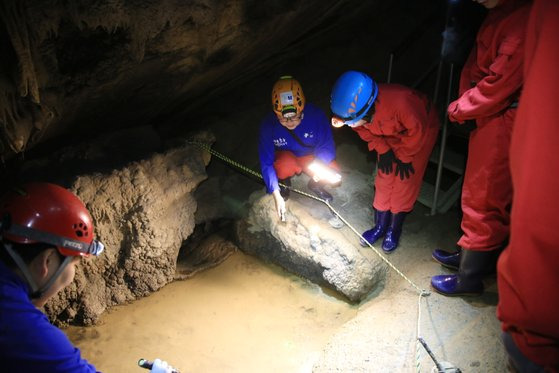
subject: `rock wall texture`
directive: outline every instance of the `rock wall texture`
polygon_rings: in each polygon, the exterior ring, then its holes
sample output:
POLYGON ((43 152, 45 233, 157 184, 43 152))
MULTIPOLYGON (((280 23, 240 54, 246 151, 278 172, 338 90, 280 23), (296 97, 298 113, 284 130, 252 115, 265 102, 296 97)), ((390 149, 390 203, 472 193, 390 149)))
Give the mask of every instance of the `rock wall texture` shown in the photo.
POLYGON ((156 291, 174 279, 179 250, 182 244, 194 230, 197 203, 193 196, 195 189, 206 177, 205 168, 209 161, 209 154, 191 145, 183 145, 152 156, 108 173, 98 173, 79 176, 72 185, 72 189, 87 205, 95 224, 96 235, 105 245, 105 251, 100 257, 84 260, 77 272, 75 281, 45 306, 46 313, 57 322, 93 323, 108 307, 128 302, 156 291))
POLYGON ((381 283, 386 274, 386 267, 379 259, 365 257, 358 248, 341 233, 322 220, 314 217, 300 203, 290 199, 287 205, 286 223, 278 220, 272 195, 262 196, 262 192, 256 192, 253 196, 254 203, 247 219, 238 221, 237 230, 240 250, 283 267, 288 270, 314 282, 334 289, 353 302, 359 302, 381 283))
POLYGON ((50 0, 5 0, 0 3, 0 127, 0 155, 20 153, 47 139, 72 131, 79 132, 94 128, 101 130, 143 125, 171 118, 174 113, 192 108, 226 88, 238 85, 281 60, 299 53, 298 45, 305 39, 314 39, 338 20, 341 10, 347 19, 374 7, 377 2, 354 3, 347 0, 312 1, 200 0, 133 0, 81 0, 65 2, 50 0))

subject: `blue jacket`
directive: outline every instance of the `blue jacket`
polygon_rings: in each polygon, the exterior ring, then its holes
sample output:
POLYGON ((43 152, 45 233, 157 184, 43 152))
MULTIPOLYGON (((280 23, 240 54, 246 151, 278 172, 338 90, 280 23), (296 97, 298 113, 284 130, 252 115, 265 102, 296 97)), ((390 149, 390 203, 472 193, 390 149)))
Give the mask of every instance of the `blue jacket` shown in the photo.
POLYGON ((335 159, 335 149, 330 122, 327 117, 321 109, 307 102, 304 109, 302 122, 292 131, 309 147, 304 147, 297 142, 285 127, 280 124, 274 112, 270 112, 261 123, 258 148, 262 175, 268 194, 279 188, 277 175, 273 165, 275 158, 275 151, 291 151, 295 156, 299 157, 312 154, 326 164, 328 164, 335 159))
POLYGON ((80 351, 73 345, 62 331, 50 323, 47 317, 30 302, 28 294, 29 288, 25 283, 0 261, 0 357, 1 371, 12 372, 39 372, 43 373, 58 372, 79 373, 86 372, 96 372, 96 369, 85 360, 81 358, 80 351))

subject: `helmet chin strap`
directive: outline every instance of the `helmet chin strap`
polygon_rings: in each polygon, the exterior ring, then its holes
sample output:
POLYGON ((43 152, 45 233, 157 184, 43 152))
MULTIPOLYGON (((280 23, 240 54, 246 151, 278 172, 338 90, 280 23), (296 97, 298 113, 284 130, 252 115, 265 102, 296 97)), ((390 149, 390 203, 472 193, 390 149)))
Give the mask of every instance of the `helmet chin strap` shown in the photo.
POLYGON ((71 262, 72 258, 71 256, 65 256, 64 259, 56 271, 49 279, 43 287, 39 288, 39 287, 33 278, 27 266, 19 255, 12 249, 12 245, 4 242, 3 245, 6 249, 8 253, 12 258, 24 276, 28 283, 31 288, 30 298, 35 299, 40 298, 52 285, 61 274, 67 265, 71 262))

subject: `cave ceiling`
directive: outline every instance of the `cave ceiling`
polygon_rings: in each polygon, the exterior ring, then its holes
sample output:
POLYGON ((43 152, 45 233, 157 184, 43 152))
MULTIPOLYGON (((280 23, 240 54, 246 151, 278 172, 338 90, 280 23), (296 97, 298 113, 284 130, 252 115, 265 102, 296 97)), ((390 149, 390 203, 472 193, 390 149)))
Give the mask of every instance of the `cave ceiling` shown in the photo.
MULTIPOLYGON (((444 2, 428 0, 413 1, 287 0, 260 1, 256 0, 132 0, 63 1, 49 0, 1 0, 0 5, 0 154, 4 160, 29 151, 40 144, 61 138, 74 139, 94 136, 105 131, 164 123, 196 110, 221 94, 252 80, 267 78, 266 84, 272 86, 276 67, 305 57, 315 51, 338 46, 350 49, 356 58, 348 60, 345 50, 332 50, 329 60, 333 67, 327 79, 332 80, 344 68, 378 67, 385 74, 388 54, 399 48, 415 50, 418 56, 430 55, 424 61, 412 65, 425 69, 437 58, 444 19, 444 2), (406 41, 417 39, 418 30, 429 36, 429 46, 415 47, 406 41)), ((268 89, 260 95, 267 99, 268 89)), ((400 68, 404 73, 410 69, 400 68)))

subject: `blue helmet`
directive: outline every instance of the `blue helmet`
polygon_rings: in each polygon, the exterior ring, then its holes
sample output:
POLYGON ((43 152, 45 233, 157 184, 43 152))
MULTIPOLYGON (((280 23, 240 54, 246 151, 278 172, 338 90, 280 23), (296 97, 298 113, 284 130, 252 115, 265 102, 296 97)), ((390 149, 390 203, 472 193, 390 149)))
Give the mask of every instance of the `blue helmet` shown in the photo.
POLYGON ((351 126, 365 116, 373 104, 378 94, 378 87, 375 81, 366 74, 358 71, 347 71, 341 75, 335 83, 332 90, 331 97, 331 110, 333 114, 346 124, 351 126))

